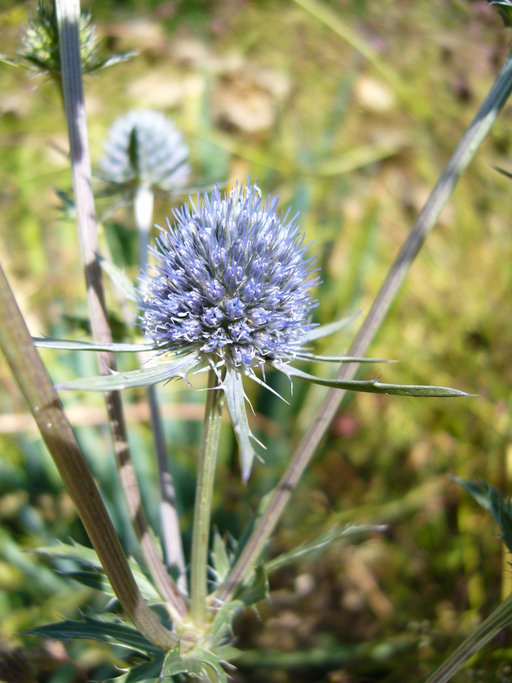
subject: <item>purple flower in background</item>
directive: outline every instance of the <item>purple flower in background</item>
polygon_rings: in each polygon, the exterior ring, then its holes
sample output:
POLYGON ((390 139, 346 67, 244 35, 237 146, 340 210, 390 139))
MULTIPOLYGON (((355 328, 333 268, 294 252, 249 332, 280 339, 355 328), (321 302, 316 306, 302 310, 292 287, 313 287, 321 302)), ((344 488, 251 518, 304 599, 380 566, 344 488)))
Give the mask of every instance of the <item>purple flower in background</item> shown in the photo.
POLYGON ((115 120, 110 128, 100 163, 101 174, 103 178, 114 186, 125 188, 134 185, 144 185, 153 189, 172 191, 183 187, 189 181, 190 169, 188 161, 188 148, 181 133, 168 118, 158 111, 140 109, 131 111, 115 120))

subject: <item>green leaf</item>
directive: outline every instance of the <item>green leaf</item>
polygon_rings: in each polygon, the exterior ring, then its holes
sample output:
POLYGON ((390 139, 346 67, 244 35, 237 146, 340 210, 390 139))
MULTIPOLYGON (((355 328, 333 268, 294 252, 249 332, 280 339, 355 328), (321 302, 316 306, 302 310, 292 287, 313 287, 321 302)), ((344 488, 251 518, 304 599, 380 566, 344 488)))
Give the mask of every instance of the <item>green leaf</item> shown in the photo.
POLYGON ((492 6, 496 6, 499 13, 505 26, 510 28, 512 25, 512 2, 509 0, 490 0, 489 4, 492 6))
POLYGON ((216 585, 221 585, 227 576, 230 569, 230 559, 226 548, 226 544, 224 540, 217 530, 214 532, 212 553, 211 554, 213 567, 215 574, 215 581, 216 585))
POLYGON ((76 379, 56 386, 57 390, 107 391, 117 391, 130 388, 147 386, 179 377, 185 379, 187 374, 198 364, 199 356, 197 352, 193 352, 170 361, 163 361, 156 365, 125 372, 117 372, 110 375, 76 379))
MULTIPOLYGON (((212 648, 220 657, 220 649, 226 647, 230 647, 233 632, 232 625, 237 614, 243 609, 244 605, 243 601, 239 600, 232 600, 221 607, 216 614, 212 627, 211 633, 212 639, 212 648)), ((223 654, 222 659, 227 660, 231 659, 231 656, 224 656, 223 654)))
POLYGON ((417 385, 399 385, 382 383, 377 380, 349 380, 327 379, 321 378, 302 371, 292 366, 274 360, 272 364, 276 369, 281 371, 289 377, 293 376, 311 381, 324 386, 337 388, 351 391, 421 397, 468 397, 472 395, 454 388, 439 386, 417 385))
POLYGON ((140 352, 156 350, 155 344, 146 343, 137 344, 129 343, 106 343, 69 340, 61 340, 45 337, 32 337, 33 344, 40 348, 48 348, 66 350, 99 351, 122 352, 140 352))
POLYGON ((510 553, 512 551, 512 507, 510 499, 505 499, 503 495, 490 484, 484 481, 480 484, 472 481, 456 477, 453 477, 454 481, 464 487, 473 497, 481 507, 491 513, 494 519, 498 525, 502 534, 502 539, 510 553))
POLYGON ((295 355, 297 360, 308 361, 308 362, 313 361, 331 362, 344 363, 395 363, 396 361, 392 360, 361 357, 345 356, 326 356, 303 352, 299 352, 295 355))
POLYGON ((323 549, 327 546, 344 538, 354 535, 371 532, 382 532, 386 530, 386 525, 348 525, 342 528, 334 527, 321 534, 316 538, 298 546, 291 551, 280 555, 269 561, 265 562, 265 569, 268 575, 286 565, 297 561, 310 554, 316 553, 323 549))
MULTIPOLYGON (((38 548, 35 552, 53 559, 73 560, 84 569, 83 574, 78 572, 74 573, 73 570, 60 572, 64 575, 79 581, 83 578, 86 585, 92 585, 87 581, 93 581, 94 572, 101 573, 104 577, 104 572, 96 552, 92 549, 76 543, 70 544, 59 543, 55 545, 38 548)), ((163 601, 160 595, 134 558, 129 558, 128 562, 137 584, 143 596, 149 604, 159 604, 163 601)), ((104 581, 93 586, 110 597, 116 597, 110 583, 105 577, 104 581)))
POLYGON ((162 652, 158 655, 150 662, 145 662, 132 668, 124 674, 118 677, 108 679, 105 683, 160 683, 160 675, 163 664, 165 653, 162 652))
POLYGON ((256 567, 255 572, 251 575, 250 579, 239 588, 236 594, 235 599, 242 601, 247 606, 254 605, 266 599, 269 594, 268 579, 266 570, 264 565, 261 564, 256 567))
POLYGON ((360 315, 360 311, 358 311, 338 321, 315 327, 307 332, 304 337, 304 343, 311 342, 334 333, 349 325, 360 315))
POLYGON ((82 638, 104 642, 128 648, 144 654, 151 653, 160 653, 161 651, 133 628, 117 622, 102 621, 85 616, 84 621, 67 620, 60 622, 46 625, 29 630, 27 633, 44 636, 59 640, 68 640, 76 638, 82 638))
POLYGON ((4 64, 8 66, 12 66, 17 68, 21 68, 27 70, 27 66, 22 63, 21 61, 14 59, 11 58, 6 55, 2 54, 0 54, 0 63, 4 64))
POLYGON ((227 683, 228 679, 218 656, 207 650, 200 648, 195 648, 193 651, 182 656, 177 650, 169 652, 165 658, 161 674, 162 681, 167 676, 171 677, 181 674, 185 674, 199 680, 209 683, 227 683))
POLYGON ((112 262, 103 257, 98 256, 100 265, 103 271, 109 278, 115 287, 123 293, 127 299, 136 302, 140 301, 136 287, 124 271, 112 262))
POLYGON ((134 58, 138 56, 138 51, 127 51, 127 52, 115 54, 101 61, 96 68, 100 69, 104 69, 109 68, 118 64, 123 63, 134 58))
POLYGON ((241 464, 242 479, 245 483, 250 475, 254 458, 256 454, 250 439, 256 440, 250 429, 246 411, 245 396, 242 377, 240 373, 229 366, 226 367, 226 375, 223 382, 222 387, 225 393, 227 406, 239 448, 241 464))

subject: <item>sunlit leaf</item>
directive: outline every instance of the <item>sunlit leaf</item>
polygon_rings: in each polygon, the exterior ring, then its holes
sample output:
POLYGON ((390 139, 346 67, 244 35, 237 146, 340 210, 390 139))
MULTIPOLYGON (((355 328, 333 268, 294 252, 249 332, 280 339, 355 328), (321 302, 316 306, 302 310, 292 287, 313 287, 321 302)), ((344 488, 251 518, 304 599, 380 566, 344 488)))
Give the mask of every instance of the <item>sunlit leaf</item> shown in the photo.
MULTIPOLYGON (((36 553, 53 559, 74 560, 84 571, 83 577, 86 582, 92 579, 93 572, 105 574, 95 550, 73 542, 72 544, 58 543, 54 545, 37 548, 36 553), (88 576, 87 570, 93 570, 88 576)), ((128 561, 136 582, 144 598, 151 604, 158 604, 163 600, 152 583, 147 577, 135 559, 131 557, 128 561)), ((112 598, 116 596, 106 577, 96 587, 112 598)), ((64 571, 60 573, 79 581, 82 577, 78 572, 74 575, 74 570, 64 571)))
POLYGON ((295 356, 297 360, 301 360, 311 362, 317 361, 343 363, 389 363, 387 364, 397 362, 393 360, 361 357, 345 356, 331 356, 317 355, 313 353, 299 352, 295 356))
POLYGON ((117 288, 124 294, 126 298, 132 301, 137 302, 139 298, 138 295, 137 290, 133 283, 123 270, 112 262, 102 257, 99 258, 100 265, 103 271, 117 288))
POLYGON ((130 343, 107 343, 71 340, 67 340, 55 339, 47 337, 32 337, 33 344, 39 348, 46 348, 66 350, 95 351, 120 352, 142 352, 155 350, 155 345, 150 343, 142 343, 138 344, 130 343))
POLYGON ((216 655, 206 650, 199 648, 195 648, 192 652, 186 655, 182 655, 177 651, 170 651, 165 658, 161 674, 162 680, 166 680, 167 676, 171 677, 181 674, 185 674, 192 677, 196 680, 206 681, 209 683, 227 683, 228 679, 219 659, 216 655))
POLYGON ((213 567, 215 574, 215 582, 218 586, 224 581, 230 569, 230 562, 229 557, 224 540, 217 530, 215 531, 213 539, 213 546, 211 555, 213 567))
POLYGON ((228 365, 226 368, 226 375, 222 387, 225 393, 227 406, 239 448, 243 481, 247 481, 251 471, 253 461, 256 454, 250 439, 255 439, 250 430, 245 403, 245 395, 243 386, 242 375, 228 365))
POLYGON ((191 371, 198 363, 198 355, 195 351, 187 355, 168 361, 163 361, 158 364, 131 371, 118 372, 105 376, 95 376, 87 378, 81 378, 63 383, 55 387, 59 390, 106 391, 117 391, 130 388, 147 386, 177 378, 186 378, 187 373, 191 371))
POLYGON ((278 361, 273 361, 272 365, 277 369, 289 376, 305 379, 324 386, 337 388, 351 391, 421 397, 452 397, 471 396, 471 394, 452 388, 440 386, 416 385, 399 385, 382 383, 377 380, 350 380, 328 379, 318 377, 302 371, 290 365, 285 364, 278 361))
POLYGON ((336 321, 315 327, 308 331, 304 336, 304 343, 307 343, 335 333, 351 324, 360 315, 360 311, 358 311, 338 321, 336 321))

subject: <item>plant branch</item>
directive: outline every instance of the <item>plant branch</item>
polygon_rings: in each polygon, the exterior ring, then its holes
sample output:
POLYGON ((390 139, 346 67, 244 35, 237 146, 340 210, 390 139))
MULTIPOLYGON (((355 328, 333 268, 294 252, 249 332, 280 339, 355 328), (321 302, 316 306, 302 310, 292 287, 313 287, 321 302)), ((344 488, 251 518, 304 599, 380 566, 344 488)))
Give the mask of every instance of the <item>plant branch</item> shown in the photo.
POLYGON ((11 291, 3 270, 0 265, 0 316, 3 322, 0 326, 0 344, 44 440, 95 549, 107 576, 127 617, 131 619, 137 628, 148 640, 165 650, 175 647, 178 643, 177 637, 163 626, 146 604, 135 582, 117 535, 89 469, 60 403, 57 394, 42 362, 32 343, 29 332, 11 291))
MULTIPOLYGON (((471 123, 445 168, 393 264, 347 354, 351 356, 363 356, 371 343, 385 318, 415 258, 428 235, 434 227, 458 180, 464 172, 481 144, 489 132, 512 89, 512 58, 510 54, 474 119, 471 123)), ((267 506, 225 582, 215 597, 222 603, 230 599, 252 570, 264 547, 273 532, 294 489, 337 411, 346 392, 339 390, 330 390, 301 441, 290 464, 273 493, 267 506)), ((358 368, 357 364, 344 364, 337 375, 338 379, 348 380, 354 377, 358 368)))
MULTIPOLYGON (((111 334, 106 312, 100 266, 98 259, 97 227, 95 214, 82 82, 79 42, 79 0, 55 0, 55 4, 59 31, 62 77, 62 85, 68 128, 74 190, 82 258, 84 263, 88 306, 93 337, 98 341, 111 342, 111 334)), ((173 611, 179 615, 185 613, 185 606, 165 568, 152 538, 142 504, 140 492, 129 450, 125 420, 119 392, 108 392, 105 397, 117 466, 131 521, 136 535, 140 543, 147 566, 158 588, 173 611)), ((116 369, 115 356, 110 353, 98 353, 98 362, 101 374, 106 374, 116 369)))

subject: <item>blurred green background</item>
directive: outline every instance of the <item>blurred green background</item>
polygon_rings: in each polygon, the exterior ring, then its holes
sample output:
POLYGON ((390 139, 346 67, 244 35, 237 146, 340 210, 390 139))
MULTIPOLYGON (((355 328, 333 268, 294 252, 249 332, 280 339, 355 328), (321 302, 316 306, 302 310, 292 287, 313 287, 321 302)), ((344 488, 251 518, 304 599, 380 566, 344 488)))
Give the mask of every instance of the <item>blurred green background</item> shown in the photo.
MULTIPOLYGON (((272 542, 272 552, 286 550, 338 522, 386 523, 389 531, 335 547, 272 578, 272 600, 238 619, 237 643, 249 653, 238 662, 234 682, 421 681, 510 590, 510 571, 493 521, 449 477, 484 478, 508 495, 512 487, 511 397, 512 301, 511 183, 494 168, 512 169, 509 105, 481 149, 419 257, 369 354, 401 361, 378 369, 386 382, 448 384, 479 395, 475 398, 451 400, 358 395, 345 402, 294 497, 272 542)), ((430 2, 344 0, 316 3, 309 1, 246 0, 143 2, 89 2, 106 52, 137 49, 139 58, 85 79, 91 155, 97 165, 109 124, 130 108, 154 108, 167 113, 183 131, 190 148, 195 186, 255 179, 265 192, 280 194, 280 207, 296 210, 322 270, 317 321, 324 323, 368 307, 424 201, 506 57, 510 35, 485 1, 441 0, 430 2)), ((97 595, 65 579, 33 550, 56 540, 88 542, 50 458, 41 443, 5 362, 0 362, 0 644, 8 650, 20 645, 40 670, 38 681, 104 680, 121 655, 94 644, 45 642, 19 632, 100 604, 97 595)), ((60 210, 56 190, 70 191, 66 128, 58 94, 51 83, 21 70, 0 66, 0 254, 33 335, 84 336, 86 313, 75 225, 60 210)), ((241 483, 230 430, 225 428, 216 491, 215 525, 238 537, 263 496, 277 480, 325 391, 296 382, 291 407, 251 387, 257 428, 268 449, 246 488, 241 483)), ((160 389, 185 538, 189 539, 196 458, 204 395, 176 383, 160 389)), ((64 395, 65 404, 126 548, 138 553, 123 508, 100 396, 64 395)), ((133 450, 151 521, 158 527, 154 460, 143 391, 125 395, 133 450)), ((103 217, 101 248, 136 277, 136 238, 130 212, 103 197, 97 207, 103 217)), ((457 680, 512 680, 512 648, 506 631, 485 648, 457 680)), ((14 57, 31 4, 1 2, 2 52, 14 57)), ((96 372, 93 357, 45 351, 43 356, 55 381, 96 372)), ((350 330, 322 342, 319 351, 343 353, 358 322, 350 330)), ((154 218, 160 225, 178 198, 159 197, 154 218)), ((120 318, 114 296, 109 296, 114 318, 120 318)), ((275 384, 288 397, 289 388, 276 377, 275 384)))

